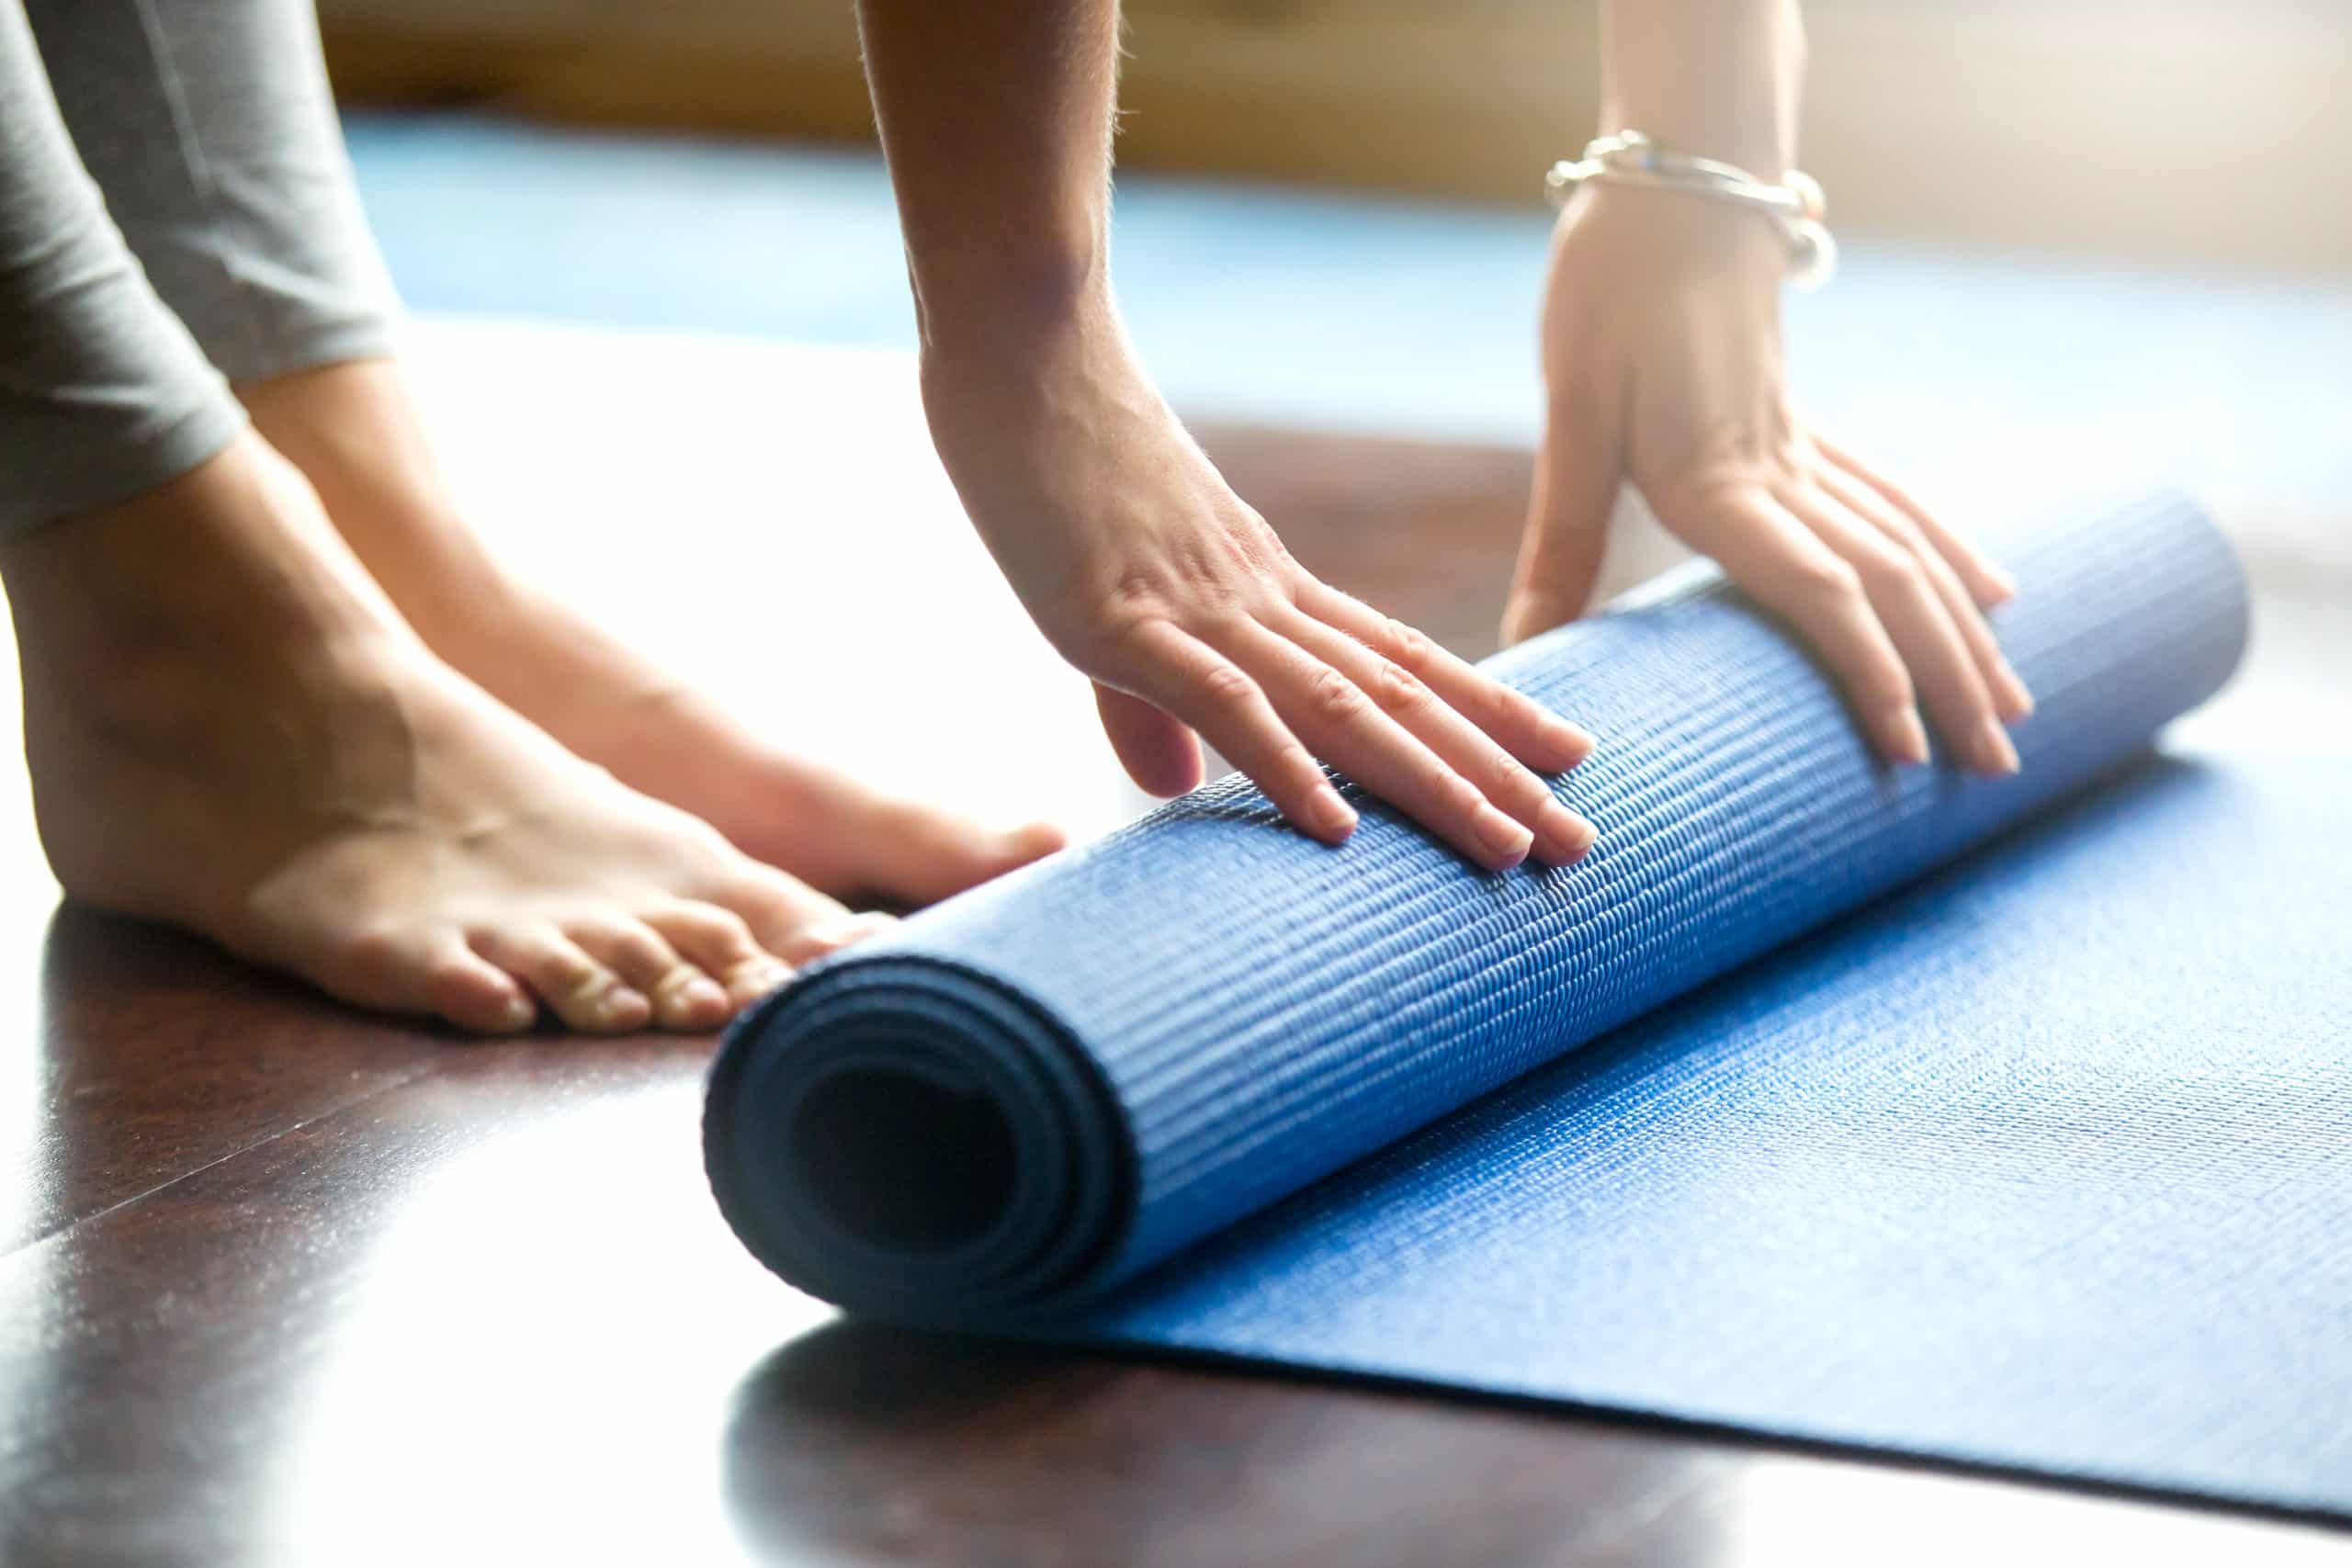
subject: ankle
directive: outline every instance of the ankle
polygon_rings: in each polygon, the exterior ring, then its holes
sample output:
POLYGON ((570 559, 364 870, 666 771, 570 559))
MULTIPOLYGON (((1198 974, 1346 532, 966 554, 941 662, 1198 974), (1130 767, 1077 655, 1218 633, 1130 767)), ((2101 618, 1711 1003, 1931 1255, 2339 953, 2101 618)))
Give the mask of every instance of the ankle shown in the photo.
POLYGON ((528 609, 528 591, 505 570, 463 517, 432 456, 430 446, 397 369, 390 361, 356 361, 307 370, 240 389, 258 427, 309 479, 338 533, 426 645, 447 659, 470 651, 503 623, 528 609))
POLYGON ((10 592, 27 684, 68 684, 77 705, 159 707, 206 671, 242 671, 254 681, 293 675, 400 635, 399 619, 335 536, 303 479, 249 432, 198 468, 122 505, 60 522, 0 549, 0 569, 10 592))

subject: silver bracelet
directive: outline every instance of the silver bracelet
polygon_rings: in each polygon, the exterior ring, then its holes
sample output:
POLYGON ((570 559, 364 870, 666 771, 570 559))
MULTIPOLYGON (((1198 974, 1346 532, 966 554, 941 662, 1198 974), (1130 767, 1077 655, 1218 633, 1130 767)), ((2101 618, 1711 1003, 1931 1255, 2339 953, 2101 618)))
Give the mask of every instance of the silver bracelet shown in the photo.
POLYGON ((1791 280, 1798 288, 1816 288, 1835 273, 1838 248, 1823 220, 1826 201, 1819 184, 1801 171, 1789 170, 1780 184, 1768 183, 1727 163, 1663 149, 1643 133, 1628 130, 1588 142, 1579 160, 1557 162, 1547 173, 1544 182, 1553 206, 1561 208, 1581 184, 1596 181, 1665 189, 1742 203, 1772 220, 1788 246, 1791 280))

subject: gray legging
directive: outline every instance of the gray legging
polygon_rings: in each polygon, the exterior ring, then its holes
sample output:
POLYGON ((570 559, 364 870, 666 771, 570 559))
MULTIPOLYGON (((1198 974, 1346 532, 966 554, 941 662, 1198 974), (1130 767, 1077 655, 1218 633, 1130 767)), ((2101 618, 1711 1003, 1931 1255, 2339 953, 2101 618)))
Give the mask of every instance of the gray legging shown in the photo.
POLYGON ((361 213, 329 93, 310 0, 0 0, 0 535, 126 500, 193 468, 229 443, 245 418, 228 383, 257 381, 311 366, 388 354, 394 299, 361 213))

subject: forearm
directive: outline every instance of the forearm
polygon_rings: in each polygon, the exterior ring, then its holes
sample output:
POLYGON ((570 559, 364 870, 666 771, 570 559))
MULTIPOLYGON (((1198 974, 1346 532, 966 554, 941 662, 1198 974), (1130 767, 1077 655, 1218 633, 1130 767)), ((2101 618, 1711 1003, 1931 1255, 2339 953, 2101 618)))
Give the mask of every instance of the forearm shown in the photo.
POLYGON ((1605 0, 1602 21, 1603 69, 1602 131, 1636 129, 1672 149, 1731 162, 1766 179, 1777 179, 1793 163, 1805 46, 1796 0, 1605 0))
POLYGON ((1108 290, 1107 216, 1118 21, 1117 0, 858 0, 871 85, 901 216, 922 334, 924 406, 938 454, 978 533, 1050 642, 1094 682, 1106 734, 1138 784, 1169 795, 1198 784, 1204 738, 1260 784, 1288 821, 1335 845, 1358 820, 1316 760, 1323 757, 1493 872, 1534 853, 1552 864, 1576 860, 1594 835, 1536 776, 1574 765, 1591 745, 1574 727, 1305 573, 1182 429, 1124 341, 1108 290))
POLYGON ((1118 22, 1117 0, 858 0, 861 29, 877 121, 898 199, 925 351, 961 350, 1034 332, 1107 301, 1107 216, 1118 22))

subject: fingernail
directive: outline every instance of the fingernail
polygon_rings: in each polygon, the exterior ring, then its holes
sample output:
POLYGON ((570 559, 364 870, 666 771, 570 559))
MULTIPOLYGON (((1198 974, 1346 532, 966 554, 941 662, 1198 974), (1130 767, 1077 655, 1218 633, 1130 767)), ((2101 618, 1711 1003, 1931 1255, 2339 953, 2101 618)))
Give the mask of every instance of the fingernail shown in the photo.
POLYGON ((1890 720, 1888 728, 1888 749, 1893 759, 1899 763, 1923 764, 1929 761, 1929 749, 1925 728, 1916 709, 1905 707, 1890 720))
POLYGON ((1978 730, 1978 748, 1980 758, 1988 771, 2001 774, 2015 774, 2020 770, 2020 761, 2010 739, 1998 721, 1987 718, 1978 730))
POLYGON ((1571 759, 1566 765, 1574 766, 1590 753, 1596 742, 1592 735, 1579 727, 1552 715, 1545 714, 1538 726, 1538 739, 1552 754, 1571 759))
POLYGON ((1989 584, 1994 592, 1992 604, 1996 605, 2014 598, 2018 591, 2018 585, 2014 578, 1997 570, 1988 570, 1986 574, 1989 584))
POLYGON ((1326 786, 1317 792, 1314 797, 1313 812, 1317 829, 1324 836, 1335 840, 1344 838, 1352 832, 1359 820, 1358 815, 1335 790, 1326 786))
POLYGON ((1482 809, 1474 819, 1474 830, 1479 841, 1494 854, 1513 864, 1523 859, 1532 844, 1533 835, 1528 828, 1490 807, 1482 809))
POLYGON ((2035 709, 2035 704, 2031 695, 2013 669, 2004 665, 2000 671, 2006 704, 2008 711, 2005 716, 2013 723, 2031 716, 2035 709))
POLYGON ((1566 865, 1580 859, 1597 839, 1597 831, 1589 822, 1555 802, 1542 809, 1540 817, 1547 844, 1555 863, 1566 865))

